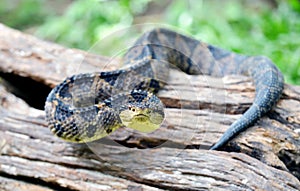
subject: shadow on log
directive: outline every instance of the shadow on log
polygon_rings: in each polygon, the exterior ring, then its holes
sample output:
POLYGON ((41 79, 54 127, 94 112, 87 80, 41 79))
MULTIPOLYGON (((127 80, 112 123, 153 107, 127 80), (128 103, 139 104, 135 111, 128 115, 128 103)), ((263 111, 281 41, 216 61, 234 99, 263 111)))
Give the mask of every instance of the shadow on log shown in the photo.
POLYGON ((107 138, 88 144, 74 144, 65 142, 53 136, 47 127, 44 119, 43 104, 49 91, 66 77, 79 72, 89 72, 113 70, 121 67, 120 61, 74 49, 69 49, 47 42, 0 25, 0 74, 2 78, 0 90, 0 190, 300 190, 300 86, 285 85, 284 95, 272 112, 226 145, 223 151, 210 151, 206 150, 223 134, 230 124, 242 114, 250 105, 254 96, 254 89, 250 80, 242 76, 229 76, 219 79, 206 76, 189 76, 177 70, 172 70, 168 84, 157 94, 166 106, 166 119, 161 128, 149 134, 144 134, 128 129, 119 129, 107 138))

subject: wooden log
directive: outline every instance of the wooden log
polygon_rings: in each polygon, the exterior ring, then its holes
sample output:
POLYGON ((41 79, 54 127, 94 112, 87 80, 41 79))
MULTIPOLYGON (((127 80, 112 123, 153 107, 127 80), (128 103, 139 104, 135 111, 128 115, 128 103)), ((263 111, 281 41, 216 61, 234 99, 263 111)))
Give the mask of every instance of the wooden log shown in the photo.
POLYGON ((27 183, 23 181, 16 180, 3 177, 0 176, 0 189, 3 190, 7 190, 22 191, 26 190, 27 191, 37 191, 35 190, 44 191, 54 191, 54 189, 46 188, 48 187, 38 186, 34 184, 28 183, 27 183))
MULTIPOLYGON (((300 186, 300 156, 300 86, 286 85, 282 99, 270 114, 229 143, 223 150, 232 152, 206 151, 225 131, 227 127, 250 106, 254 96, 254 89, 250 80, 241 76, 229 76, 219 79, 206 76, 190 76, 176 70, 172 70, 167 85, 157 94, 166 106, 166 119, 160 129, 147 135, 128 129, 119 129, 107 138, 88 144, 71 144, 54 137, 48 129, 44 119, 44 111, 32 108, 0 85, 0 190, 11 190, 16 185, 31 187, 38 186, 42 189, 95 190, 217 190, 299 190, 300 186)), ((83 51, 65 48, 58 45, 40 40, 34 37, 0 25, 0 71, 4 84, 8 84, 13 92, 17 92, 22 96, 32 86, 38 86, 46 92, 36 90, 33 94, 41 94, 39 99, 43 102, 49 90, 66 77, 79 72, 91 72, 118 69, 121 65, 121 61, 87 53, 83 51), (17 85, 21 83, 11 79, 21 77, 22 81, 29 79, 26 84, 22 84, 23 90, 17 85)))

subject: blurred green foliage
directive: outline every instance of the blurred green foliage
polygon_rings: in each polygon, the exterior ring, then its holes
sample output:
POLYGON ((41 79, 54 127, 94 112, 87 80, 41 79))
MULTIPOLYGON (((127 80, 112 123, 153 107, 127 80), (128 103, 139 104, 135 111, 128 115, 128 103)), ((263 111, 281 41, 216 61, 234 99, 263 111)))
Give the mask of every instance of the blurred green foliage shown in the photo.
POLYGON ((271 9, 270 7, 262 5, 258 7, 251 5, 246 6, 240 1, 210 1, 210 3, 202 0, 202 4, 195 0, 187 2, 177 0, 166 10, 167 21, 172 25, 178 26, 189 31, 197 38, 224 48, 233 50, 244 54, 255 55, 264 55, 270 57, 277 65, 285 75, 285 80, 289 83, 300 84, 300 18, 299 1, 294 1, 290 4, 280 1, 277 8, 271 9))
POLYGON ((130 26, 133 21, 134 15, 135 15, 143 11, 149 0, 136 0, 104 1, 102 2, 98 0, 78 0, 69 5, 62 16, 49 17, 43 25, 38 28, 36 35, 64 44, 68 46, 87 50, 105 34, 109 31, 119 28, 130 26))
MULTIPOLYGON (((155 0, 76 0, 69 3, 61 4, 64 8, 63 14, 56 13, 54 8, 50 12, 46 1, 40 0, 19 0, 19 5, 13 5, 7 0, 0 3, 0 20, 10 26, 21 29, 25 29, 31 26, 36 26, 35 34, 39 36, 68 46, 87 50, 96 42, 109 32, 118 29, 141 23, 154 22, 169 24, 189 33, 196 38, 221 47, 245 54, 254 55, 264 55, 270 57, 278 66, 285 75, 286 82, 296 84, 300 84, 300 6, 299 0, 278 1, 276 7, 269 6, 261 1, 248 1, 228 0, 224 1, 214 0, 175 0, 166 2, 155 0), (157 9, 155 14, 159 16, 159 21, 150 18, 158 18, 148 11, 151 7, 157 9)), ((117 45, 112 43, 112 47, 117 45)), ((136 34, 132 34, 136 38, 136 34)))
POLYGON ((46 7, 43 7, 43 0, 23 0, 19 1, 13 0, 1 0, 0 3, 0 21, 4 23, 9 26, 19 29, 25 29, 31 26, 37 25, 38 24, 42 24, 42 23, 47 15, 46 7))

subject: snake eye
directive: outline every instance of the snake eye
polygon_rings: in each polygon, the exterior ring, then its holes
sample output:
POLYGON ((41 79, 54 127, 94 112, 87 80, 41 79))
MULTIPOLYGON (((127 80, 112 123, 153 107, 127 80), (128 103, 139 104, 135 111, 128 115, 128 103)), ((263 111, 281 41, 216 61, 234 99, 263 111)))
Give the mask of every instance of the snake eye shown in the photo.
POLYGON ((133 107, 131 106, 128 106, 128 110, 130 110, 134 112, 137 110, 133 107))

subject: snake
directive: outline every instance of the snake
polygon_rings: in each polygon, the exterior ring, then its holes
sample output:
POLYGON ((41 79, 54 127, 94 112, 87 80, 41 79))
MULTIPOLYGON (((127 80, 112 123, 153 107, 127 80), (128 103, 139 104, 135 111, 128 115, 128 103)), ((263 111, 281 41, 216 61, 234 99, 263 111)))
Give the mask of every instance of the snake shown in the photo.
POLYGON ((155 28, 141 35, 123 56, 122 61, 125 66, 117 70, 78 74, 69 77, 52 89, 47 98, 45 105, 46 120, 53 134, 67 141, 80 143, 98 140, 110 134, 119 128, 126 127, 147 133, 158 129, 165 118, 164 110, 165 106, 156 94, 167 82, 170 67, 175 67, 189 75, 208 75, 221 78, 227 75, 245 75, 251 78, 255 87, 255 97, 250 107, 237 120, 233 122, 216 143, 211 146, 209 150, 217 150, 224 146, 231 140, 249 127, 254 125, 258 120, 271 110, 281 97, 284 85, 284 79, 282 73, 268 57, 262 56, 253 56, 240 54, 217 47, 166 28, 155 28))

